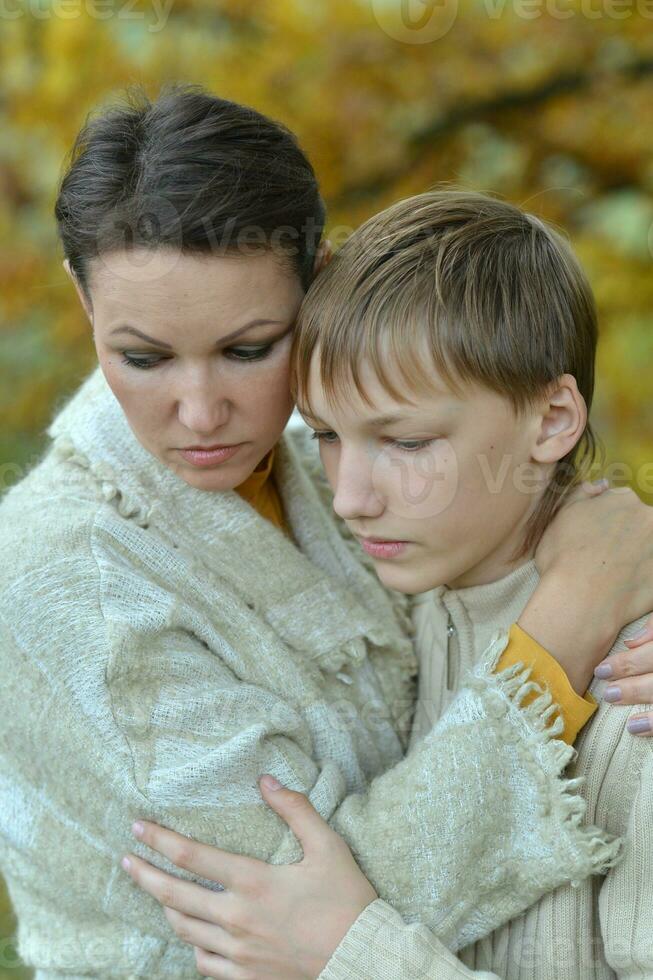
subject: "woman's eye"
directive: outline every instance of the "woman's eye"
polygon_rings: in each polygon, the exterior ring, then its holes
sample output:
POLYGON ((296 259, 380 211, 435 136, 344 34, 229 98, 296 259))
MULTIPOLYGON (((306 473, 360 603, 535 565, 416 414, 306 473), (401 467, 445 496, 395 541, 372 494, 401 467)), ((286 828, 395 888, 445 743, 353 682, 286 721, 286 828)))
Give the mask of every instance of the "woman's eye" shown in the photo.
POLYGON ((123 352, 123 363, 142 370, 153 368, 163 360, 166 358, 156 357, 136 357, 123 352))
POLYGON ((433 443, 436 440, 432 438, 431 439, 421 440, 390 440, 390 443, 400 449, 407 452, 415 452, 421 449, 425 448, 433 443))
POLYGON ((325 443, 330 444, 336 441, 338 437, 335 432, 329 430, 325 431, 314 430, 311 438, 325 443))
POLYGON ((225 352, 229 357, 236 360, 245 361, 261 360, 267 356, 272 349, 272 344, 255 347, 234 347, 226 349, 225 352))

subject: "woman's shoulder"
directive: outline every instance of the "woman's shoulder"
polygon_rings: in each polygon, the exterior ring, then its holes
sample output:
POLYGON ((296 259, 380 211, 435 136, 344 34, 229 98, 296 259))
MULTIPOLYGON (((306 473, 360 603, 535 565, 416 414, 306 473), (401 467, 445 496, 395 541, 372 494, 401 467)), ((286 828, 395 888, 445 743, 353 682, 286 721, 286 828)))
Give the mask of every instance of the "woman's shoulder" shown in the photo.
POLYGON ((25 588, 32 587, 40 575, 55 585, 59 573, 62 587, 70 585, 71 575, 83 576, 96 561, 93 538, 95 526, 100 518, 110 522, 119 519, 114 507, 103 497, 100 484, 81 467, 72 464, 55 447, 51 446, 40 460, 22 479, 7 490, 0 500, 0 548, 4 557, 0 567, 0 591, 4 591, 14 583, 24 581, 25 588))

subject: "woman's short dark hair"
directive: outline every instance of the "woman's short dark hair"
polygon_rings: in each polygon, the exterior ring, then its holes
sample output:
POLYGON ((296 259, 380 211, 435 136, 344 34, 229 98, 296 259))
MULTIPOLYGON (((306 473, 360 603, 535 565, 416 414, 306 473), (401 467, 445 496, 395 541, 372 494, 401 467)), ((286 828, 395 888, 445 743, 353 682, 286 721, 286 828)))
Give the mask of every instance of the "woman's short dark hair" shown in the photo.
POLYGON ((127 247, 174 247, 188 253, 253 253, 268 248, 280 253, 308 289, 325 221, 325 209, 312 166, 293 135, 285 126, 248 107, 213 96, 199 86, 178 83, 165 87, 152 102, 140 87, 127 89, 122 101, 87 119, 73 145, 54 209, 64 254, 84 291, 89 296, 89 261, 100 254, 127 247))

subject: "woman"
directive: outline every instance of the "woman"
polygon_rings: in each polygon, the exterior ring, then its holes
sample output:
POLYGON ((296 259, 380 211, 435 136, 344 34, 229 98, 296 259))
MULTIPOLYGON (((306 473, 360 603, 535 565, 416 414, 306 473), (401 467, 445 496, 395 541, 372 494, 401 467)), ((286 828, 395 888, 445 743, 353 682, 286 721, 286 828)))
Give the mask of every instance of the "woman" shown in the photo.
MULTIPOLYGON (((252 111, 184 89, 149 103, 108 112, 80 134, 56 209, 68 269, 92 325, 100 365, 48 430, 54 443, 35 470, 7 494, 0 509, 5 560, 0 581, 4 665, 2 866, 19 921, 19 951, 41 979, 89 976, 195 977, 194 951, 177 940, 155 901, 144 899, 118 865, 135 815, 174 826, 186 835, 275 863, 288 864, 299 856, 296 839, 261 800, 255 780, 267 770, 309 795, 314 806, 362 857, 384 857, 372 886, 401 913, 414 914, 452 944, 482 935, 564 881, 584 877, 614 861, 619 845, 594 828, 579 827, 580 801, 560 775, 569 754, 532 710, 523 710, 513 671, 482 675, 477 687, 404 759, 414 696, 415 665, 404 600, 385 592, 331 514, 328 489, 302 436, 281 435, 292 407, 287 366, 292 323, 319 257, 323 210, 311 168, 288 132, 252 111), (474 785, 449 759, 476 758, 474 785)), ((581 692, 621 624, 651 608, 641 566, 605 571, 616 541, 632 534, 643 557, 653 552, 653 523, 646 509, 625 497, 614 520, 614 494, 582 504, 601 512, 613 529, 588 555, 577 515, 548 537, 555 553, 542 563, 542 585, 519 623, 557 655, 581 692), (574 602, 583 629, 555 618, 561 593, 574 602)), ((353 894, 329 940, 332 948, 371 899, 364 887, 353 894)), ((433 937, 441 976, 456 976, 457 960, 433 937)))

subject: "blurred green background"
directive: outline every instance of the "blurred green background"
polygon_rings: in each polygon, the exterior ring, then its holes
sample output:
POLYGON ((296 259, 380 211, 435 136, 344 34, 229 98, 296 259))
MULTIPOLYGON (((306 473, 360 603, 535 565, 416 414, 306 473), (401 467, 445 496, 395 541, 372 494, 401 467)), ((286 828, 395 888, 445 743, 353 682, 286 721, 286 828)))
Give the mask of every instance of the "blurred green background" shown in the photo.
MULTIPOLYGON (((152 96, 166 80, 198 81, 221 96, 251 104, 296 130, 316 167, 329 208, 329 231, 336 247, 361 220, 395 200, 444 181, 501 194, 567 230, 592 280, 599 304, 601 336, 594 421, 605 445, 608 476, 635 487, 643 498, 653 503, 653 404, 649 395, 653 350, 653 4, 648 0, 315 0, 1 0, 0 5, 0 379, 0 492, 24 474, 43 450, 43 431, 57 403, 76 387, 94 363, 89 330, 62 267, 51 213, 63 160, 86 114, 133 83, 143 83, 152 96)), ((15 927, 5 898, 0 926, 0 977, 23 977, 10 940, 15 927)))

